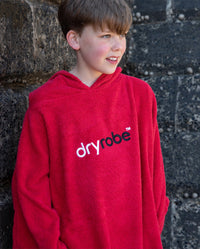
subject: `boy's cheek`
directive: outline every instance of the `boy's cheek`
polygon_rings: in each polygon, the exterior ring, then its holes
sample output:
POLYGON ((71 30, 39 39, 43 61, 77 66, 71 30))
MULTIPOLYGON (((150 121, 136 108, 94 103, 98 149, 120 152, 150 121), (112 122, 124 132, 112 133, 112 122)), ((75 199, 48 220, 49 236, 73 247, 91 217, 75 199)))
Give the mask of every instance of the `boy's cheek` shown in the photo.
POLYGON ((110 50, 111 48, 112 47, 108 44, 107 43, 103 44, 99 44, 98 49, 99 53, 105 53, 105 52, 110 50))
POLYGON ((94 55, 97 57, 108 56, 110 51, 109 47, 105 45, 104 46, 100 45, 102 46, 99 46, 97 50, 94 51, 94 55))

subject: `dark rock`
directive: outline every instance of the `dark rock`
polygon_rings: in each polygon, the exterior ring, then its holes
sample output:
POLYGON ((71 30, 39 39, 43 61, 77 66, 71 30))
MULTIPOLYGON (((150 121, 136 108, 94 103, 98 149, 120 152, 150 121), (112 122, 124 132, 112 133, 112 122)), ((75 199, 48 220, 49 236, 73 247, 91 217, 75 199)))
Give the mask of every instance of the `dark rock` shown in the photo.
POLYGON ((174 225, 173 234, 174 234, 172 246, 171 248, 176 249, 195 249, 199 248, 200 244, 200 235, 199 231, 200 223, 200 204, 199 199, 195 200, 189 200, 182 202, 173 202, 173 218, 172 218, 174 225))
POLYGON ((177 96, 178 80, 177 76, 170 76, 170 77, 166 75, 167 76, 154 77, 144 78, 145 81, 149 83, 149 84, 152 88, 155 94, 157 101, 158 115, 157 113, 158 122, 160 130, 161 133, 166 132, 174 132, 175 122, 175 118, 176 102, 177 96))
POLYGON ((199 41, 200 33, 200 23, 196 22, 184 22, 180 23, 166 23, 148 24, 134 25, 134 33, 132 33, 129 43, 130 45, 130 49, 128 58, 127 63, 127 70, 139 76, 144 76, 146 71, 151 72, 158 74, 167 75, 170 70, 172 74, 185 74, 188 67, 190 67, 193 69, 193 73, 198 73, 200 64, 199 65, 200 57, 200 45, 199 41))
POLYGON ((12 235, 13 217, 14 213, 13 208, 11 196, 11 193, 0 193, 0 248, 3 249, 11 249, 12 247, 12 235))
POLYGON ((0 27, 1 32, 0 45, 0 72, 2 75, 13 74, 20 74, 38 72, 54 72, 63 69, 68 69, 73 64, 74 58, 64 38, 58 23, 57 16, 57 8, 46 3, 35 4, 34 2, 21 0, 16 2, 9 0, 2 0, 0 3, 0 20, 1 18, 0 27))
POLYGON ((10 179, 13 171, 16 158, 17 149, 19 137, 21 130, 24 116, 27 106, 27 100, 26 96, 22 95, 21 93, 17 93, 10 90, 11 91, 4 91, 0 93, 0 100, 1 98, 0 106, 1 118, 0 149, 1 153, 0 154, 0 162, 1 166, 0 169, 0 173, 1 179, 10 179))
POLYGON ((133 11, 133 13, 140 13, 142 17, 143 16, 147 15, 149 16, 149 20, 146 20, 151 22, 160 21, 164 21, 166 18, 166 0, 156 0, 146 1, 136 0, 131 2, 130 5, 132 7, 133 11))
POLYGON ((176 135, 176 139, 174 145, 174 163, 171 167, 171 172, 173 172, 174 177, 169 179, 168 178, 168 182, 173 182, 178 186, 189 186, 194 189, 196 189, 200 192, 200 178, 199 171, 200 159, 199 155, 200 141, 200 133, 198 132, 182 132, 176 135))
POLYGON ((195 132, 193 131, 199 132, 200 128, 200 83, 199 85, 200 79, 200 74, 196 74, 195 76, 180 76, 178 79, 178 94, 177 98, 176 123, 176 130, 179 131, 183 130, 184 131, 190 131, 195 132))
POLYGON ((1 18, 0 27, 1 32, 0 45, 0 73, 4 74, 16 72, 29 72, 34 69, 33 48, 33 38, 32 34, 33 30, 32 25, 33 20, 30 8, 24 1, 15 2, 11 0, 4 0, 0 2, 0 20, 1 18))
POLYGON ((170 204, 168 211, 168 212, 165 218, 165 223, 163 231, 161 235, 163 247, 163 249, 167 249, 172 248, 171 245, 172 239, 171 234, 172 236, 171 231, 172 224, 171 219, 171 206, 170 204))
POLYGON ((200 1, 198 0, 189 1, 185 0, 180 1, 178 0, 174 0, 173 7, 173 11, 176 17, 180 15, 180 14, 184 14, 185 18, 188 20, 200 20, 200 1))

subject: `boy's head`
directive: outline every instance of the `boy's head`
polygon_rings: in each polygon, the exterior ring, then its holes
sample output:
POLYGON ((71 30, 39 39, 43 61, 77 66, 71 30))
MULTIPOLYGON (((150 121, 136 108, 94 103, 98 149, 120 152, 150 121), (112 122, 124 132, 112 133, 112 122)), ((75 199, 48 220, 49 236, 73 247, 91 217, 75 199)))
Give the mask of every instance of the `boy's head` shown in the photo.
POLYGON ((60 6, 58 12, 58 18, 62 28, 65 38, 69 30, 73 30, 80 34, 85 26, 91 25, 95 28, 100 28, 102 29, 106 27, 113 32, 120 34, 125 34, 129 29, 131 25, 132 21, 132 16, 131 11, 127 4, 124 0, 65 0, 60 6))

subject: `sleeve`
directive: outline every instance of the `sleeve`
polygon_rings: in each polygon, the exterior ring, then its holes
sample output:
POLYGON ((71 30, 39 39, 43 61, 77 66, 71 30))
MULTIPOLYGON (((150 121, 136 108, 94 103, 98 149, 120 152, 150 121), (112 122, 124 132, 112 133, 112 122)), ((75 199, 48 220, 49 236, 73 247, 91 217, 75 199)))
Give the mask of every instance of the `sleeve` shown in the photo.
POLYGON ((12 190, 14 209, 13 244, 13 249, 37 248, 44 249, 67 249, 66 245, 60 240, 60 221, 57 212, 52 208, 51 199, 49 177, 49 155, 47 134, 44 121, 42 116, 39 112, 28 110, 25 116, 23 127, 19 143, 18 150, 17 160, 12 182, 12 190))
POLYGON ((162 152, 161 148, 159 131, 158 127, 157 118, 157 106, 155 96, 154 97, 153 111, 154 129, 154 158, 153 162, 154 166, 153 177, 153 184, 154 196, 157 214, 157 216, 160 232, 161 233, 163 229, 164 225, 165 218, 168 208, 169 204, 169 200, 166 195, 166 184, 164 168, 162 152))

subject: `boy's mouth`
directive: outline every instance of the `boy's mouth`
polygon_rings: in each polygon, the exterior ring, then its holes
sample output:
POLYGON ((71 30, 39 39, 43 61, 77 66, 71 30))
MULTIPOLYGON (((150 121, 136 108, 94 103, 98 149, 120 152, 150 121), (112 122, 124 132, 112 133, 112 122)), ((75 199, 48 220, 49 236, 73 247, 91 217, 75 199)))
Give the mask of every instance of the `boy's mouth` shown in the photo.
POLYGON ((114 64, 118 63, 119 57, 109 57, 106 59, 109 63, 114 64))

